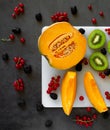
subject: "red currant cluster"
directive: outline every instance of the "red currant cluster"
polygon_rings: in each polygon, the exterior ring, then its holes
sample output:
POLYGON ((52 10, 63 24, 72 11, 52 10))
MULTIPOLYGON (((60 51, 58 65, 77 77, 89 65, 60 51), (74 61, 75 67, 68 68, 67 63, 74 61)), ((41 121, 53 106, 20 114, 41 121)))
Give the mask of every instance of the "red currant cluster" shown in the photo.
POLYGON ((57 77, 52 77, 48 85, 47 94, 49 94, 53 91, 58 89, 56 88, 58 88, 60 84, 59 84, 61 76, 60 78, 59 74, 57 77))
POLYGON ((20 79, 15 80, 13 84, 14 87, 16 91, 23 91, 24 89, 24 84, 23 79, 19 78, 20 79))
POLYGON ((76 121, 76 125, 77 123, 78 125, 87 127, 92 126, 94 121, 97 117, 96 113, 95 115, 94 113, 91 117, 87 115, 82 116, 82 117, 78 115, 77 114, 75 121, 76 121))
POLYGON ((24 12, 24 4, 23 3, 19 3, 14 9, 14 12, 12 13, 12 17, 15 19, 17 15, 23 14, 24 12))
POLYGON ((17 65, 15 65, 17 69, 19 69, 23 68, 24 64, 25 64, 25 60, 21 57, 14 57, 14 59, 13 59, 16 64, 17 65))
POLYGON ((105 32, 106 31, 109 36, 110 34, 110 28, 105 28, 105 32))
POLYGON ((105 95, 107 100, 110 100, 110 92, 106 91, 105 90, 105 95))
POLYGON ((99 76, 103 79, 105 79, 106 75, 102 72, 99 72, 99 76))
POLYGON ((56 13, 55 14, 51 16, 51 20, 54 22, 69 21, 68 16, 69 15, 65 12, 58 12, 56 13))
POLYGON ((89 62, 87 58, 85 57, 84 57, 81 62, 85 65, 88 65, 89 62))

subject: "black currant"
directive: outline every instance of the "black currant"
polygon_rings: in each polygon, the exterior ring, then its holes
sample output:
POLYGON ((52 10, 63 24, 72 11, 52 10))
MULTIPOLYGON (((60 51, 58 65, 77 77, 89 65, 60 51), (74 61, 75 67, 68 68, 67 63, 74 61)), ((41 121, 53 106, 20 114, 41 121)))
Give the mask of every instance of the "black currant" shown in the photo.
POLYGON ((2 58, 4 61, 8 61, 9 59, 9 55, 6 53, 5 52, 2 56, 2 58))
POLYGON ((18 99, 18 103, 17 103, 19 107, 24 108, 26 107, 26 103, 24 99, 20 98, 18 99))
POLYGON ((80 28, 79 31, 82 35, 83 34, 85 33, 85 30, 82 28, 80 28))
POLYGON ((16 27, 12 29, 12 32, 15 34, 21 34, 21 29, 18 27, 16 27))
POLYGON ((77 7, 75 6, 73 7, 71 7, 71 12, 73 15, 77 14, 77 7))
POLYGON ((51 127, 53 123, 52 120, 46 120, 45 125, 47 127, 51 127))
POLYGON ((25 73, 30 74, 32 71, 32 66, 30 65, 24 65, 24 67, 23 68, 25 73))
POLYGON ((44 107, 40 102, 36 104, 36 110, 39 112, 43 111, 44 107))
POLYGON ((109 112, 107 111, 103 113, 103 117, 104 119, 108 119, 109 117, 109 112))
POLYGON ((81 71, 82 69, 82 65, 83 64, 79 63, 75 66, 76 71, 81 71))
POLYGON ((106 55, 107 52, 105 48, 102 48, 101 51, 102 54, 105 55, 106 55))
POLYGON ((42 17, 41 13, 39 13, 35 15, 36 20, 40 22, 41 20, 42 22, 42 17))
POLYGON ((56 100, 58 97, 59 96, 55 93, 50 93, 50 97, 54 100, 56 100))
POLYGON ((106 69, 104 72, 105 75, 108 76, 110 75, 110 69, 106 69))

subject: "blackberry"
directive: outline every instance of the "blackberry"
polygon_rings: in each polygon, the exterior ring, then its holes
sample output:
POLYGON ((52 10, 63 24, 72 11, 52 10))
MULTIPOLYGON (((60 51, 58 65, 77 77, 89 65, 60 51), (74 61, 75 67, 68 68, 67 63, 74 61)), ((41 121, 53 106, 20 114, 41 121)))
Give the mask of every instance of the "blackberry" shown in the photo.
POLYGON ((77 14, 77 7, 75 6, 73 7, 71 7, 71 12, 73 15, 77 14))
POLYGON ((79 63, 75 66, 76 71, 81 71, 82 69, 82 65, 83 64, 79 63))
POLYGON ((104 119, 108 119, 109 117, 109 112, 107 111, 105 112, 104 112, 102 116, 103 116, 104 119))
POLYGON ((9 57, 7 53, 5 53, 2 55, 2 59, 5 61, 8 61, 9 59, 9 57))
POLYGON ((82 28, 80 28, 79 31, 82 35, 83 34, 85 33, 85 30, 82 28))
POLYGON ((36 104, 36 110, 39 112, 43 111, 44 107, 40 102, 36 104))
POLYGON ((24 68, 23 66, 24 71, 26 74, 30 74, 32 72, 32 68, 31 65, 24 65, 24 68))
POLYGON ((50 93, 50 97, 54 100, 56 100, 58 97, 59 96, 55 93, 50 93))
POLYGON ((106 69, 104 72, 105 75, 108 76, 110 75, 110 69, 106 69))
POLYGON ((35 15, 36 20, 40 22, 41 20, 42 22, 42 17, 41 13, 39 13, 35 15))
POLYGON ((47 127, 51 127, 53 123, 52 120, 46 120, 45 125, 47 127))
POLYGON ((107 54, 107 52, 105 48, 102 48, 101 51, 102 54, 105 55, 107 54))
POLYGON ((12 32, 15 34, 21 34, 21 29, 18 27, 16 27, 12 29, 12 32))

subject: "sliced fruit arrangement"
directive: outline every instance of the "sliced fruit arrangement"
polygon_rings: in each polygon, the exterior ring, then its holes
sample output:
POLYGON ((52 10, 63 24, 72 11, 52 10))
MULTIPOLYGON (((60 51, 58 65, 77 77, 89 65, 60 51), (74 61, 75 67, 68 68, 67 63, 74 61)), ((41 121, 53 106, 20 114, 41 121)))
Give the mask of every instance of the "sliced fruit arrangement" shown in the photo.
POLYGON ((72 110, 73 104, 75 100, 76 94, 76 89, 77 91, 76 84, 76 72, 68 71, 65 75, 62 81, 61 90, 61 96, 62 104, 64 112, 66 115, 70 115, 70 114, 72 110))
POLYGON ((95 52, 91 54, 89 58, 89 62, 92 68, 97 71, 103 71, 107 69, 109 64, 108 61, 107 57, 100 52, 95 52))
POLYGON ((67 22, 57 22, 48 27, 40 36, 38 40, 38 46, 39 50, 43 56, 44 55, 48 60, 50 65, 55 68, 62 70, 68 69, 77 64, 82 60, 85 55, 86 51, 86 38, 75 28, 69 23, 67 22), (75 60, 72 60, 73 59, 75 60))
POLYGON ((84 76, 84 86, 87 96, 89 100, 96 110, 100 113, 107 111, 108 109, 102 95, 96 82, 94 77, 91 72, 86 72, 84 76))
POLYGON ((106 42, 106 38, 105 34, 102 30, 98 29, 93 30, 89 35, 88 38, 88 44, 91 49, 98 49, 104 46, 105 42, 106 42))

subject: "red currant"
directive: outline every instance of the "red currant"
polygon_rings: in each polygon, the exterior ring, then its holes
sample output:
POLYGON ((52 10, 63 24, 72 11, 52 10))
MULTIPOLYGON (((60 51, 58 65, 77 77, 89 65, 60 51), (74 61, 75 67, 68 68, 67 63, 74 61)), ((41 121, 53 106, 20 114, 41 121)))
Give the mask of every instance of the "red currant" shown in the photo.
POLYGON ((19 7, 24 8, 24 4, 23 3, 19 3, 19 7))
POLYGON ((94 119, 98 118, 97 117, 97 114, 93 114, 92 117, 94 119))
POLYGON ((102 73, 101 78, 104 79, 105 77, 104 73, 103 75, 102 73))
POLYGON ((65 12, 63 12, 63 16, 66 17, 69 15, 65 12))
POLYGON ((14 9, 15 14, 18 15, 20 14, 19 7, 16 6, 14 9))
POLYGON ((20 13, 24 14, 22 13, 24 13, 24 8, 19 8, 20 13))
POLYGON ((10 34, 9 37, 10 40, 14 40, 15 38, 16 37, 12 34, 10 34))
POLYGON ((91 20, 93 24, 96 24, 97 22, 96 18, 92 18, 92 20, 91 20))
POLYGON ((14 59, 14 62, 18 62, 18 57, 14 57, 13 61, 14 59))
POLYGON ((20 38, 20 42, 23 43, 25 43, 25 38, 21 37, 23 38, 20 38))
POLYGON ((89 11, 90 10, 92 10, 92 5, 90 3, 88 6, 89 11))
POLYGON ((99 14, 100 16, 104 16, 104 15, 103 11, 100 11, 99 14))
POLYGON ((80 101, 83 101, 84 99, 83 95, 82 97, 81 95, 79 98, 80 101))
POLYGON ((105 94, 106 96, 110 94, 109 93, 108 91, 105 91, 105 94))
POLYGON ((110 31, 108 31, 108 35, 110 35, 110 31))
POLYGON ((12 18, 15 19, 16 19, 16 14, 14 13, 12 13, 12 18))
POLYGON ((87 107, 86 109, 88 113, 89 112, 91 111, 91 107, 87 107))

